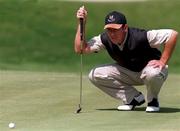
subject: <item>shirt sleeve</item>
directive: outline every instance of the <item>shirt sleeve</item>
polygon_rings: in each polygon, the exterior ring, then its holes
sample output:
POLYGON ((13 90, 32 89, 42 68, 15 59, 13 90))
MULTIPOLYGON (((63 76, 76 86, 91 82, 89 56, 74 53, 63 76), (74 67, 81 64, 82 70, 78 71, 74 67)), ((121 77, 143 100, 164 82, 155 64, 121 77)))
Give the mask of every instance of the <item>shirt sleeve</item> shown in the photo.
POLYGON ((93 52, 97 52, 96 53, 103 49, 105 49, 105 47, 102 42, 99 34, 98 36, 96 36, 91 39, 87 42, 89 47, 91 48, 89 49, 93 52))
POLYGON ((160 46, 161 45, 166 43, 170 38, 173 31, 170 29, 160 29, 158 30, 151 30, 147 32, 147 36, 148 42, 149 42, 151 47, 154 48, 159 48, 160 46))

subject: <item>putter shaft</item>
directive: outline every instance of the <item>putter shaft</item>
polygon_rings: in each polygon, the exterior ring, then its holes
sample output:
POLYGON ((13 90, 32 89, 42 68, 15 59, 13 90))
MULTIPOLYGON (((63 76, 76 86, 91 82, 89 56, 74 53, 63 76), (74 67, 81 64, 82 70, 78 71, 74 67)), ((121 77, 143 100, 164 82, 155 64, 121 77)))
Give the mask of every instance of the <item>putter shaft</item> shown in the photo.
POLYGON ((80 52, 81 50, 80 55, 80 101, 78 111, 77 109, 76 113, 80 113, 81 109, 82 111, 81 105, 82 107, 82 75, 83 61, 83 36, 84 38, 83 33, 83 27, 84 29, 83 24, 83 18, 80 18, 80 43, 81 41, 80 46, 80 52))

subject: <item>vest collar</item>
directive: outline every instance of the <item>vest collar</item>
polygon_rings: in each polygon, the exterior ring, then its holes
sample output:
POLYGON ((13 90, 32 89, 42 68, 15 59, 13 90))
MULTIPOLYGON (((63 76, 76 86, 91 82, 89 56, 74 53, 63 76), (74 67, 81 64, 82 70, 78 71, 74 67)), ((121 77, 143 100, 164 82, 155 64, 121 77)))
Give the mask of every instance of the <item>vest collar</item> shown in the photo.
POLYGON ((119 49, 122 51, 124 47, 124 45, 127 39, 128 33, 128 31, 125 36, 125 37, 124 41, 120 44, 118 44, 119 49))

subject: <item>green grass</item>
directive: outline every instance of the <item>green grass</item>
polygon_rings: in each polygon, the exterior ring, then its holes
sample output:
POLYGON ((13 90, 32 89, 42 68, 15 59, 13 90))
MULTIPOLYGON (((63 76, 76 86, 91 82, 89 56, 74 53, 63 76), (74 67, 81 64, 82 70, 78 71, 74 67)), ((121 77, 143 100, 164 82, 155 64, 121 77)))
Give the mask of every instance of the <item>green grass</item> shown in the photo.
MULTIPOLYGON (((88 10, 87 35, 87 39, 91 38, 92 36, 97 35, 103 31, 104 18, 107 13, 112 10, 118 10, 124 12, 127 17, 129 26, 132 26, 149 29, 168 28, 173 28, 180 32, 179 22, 180 24, 180 19, 177 14, 180 12, 179 5, 180 7, 180 1, 175 1, 167 2, 158 1, 123 3, 99 3, 67 2, 44 0, 1 0, 0 5, 0 69, 6 70, 6 69, 10 70, 51 71, 66 71, 70 72, 78 70, 79 66, 79 56, 75 54, 73 44, 77 22, 75 14, 77 9, 84 4, 88 10)), ((87 71, 95 65, 113 62, 105 52, 102 53, 89 55, 84 58, 85 68, 84 70, 87 71)), ((176 50, 170 62, 170 70, 173 72, 180 72, 180 64, 179 57, 180 47, 178 42, 176 50)))
MULTIPOLYGON (((179 75, 170 74, 168 79, 160 93, 161 113, 145 113, 146 104, 138 108, 134 111, 125 112, 116 110, 116 108, 120 102, 106 95, 92 85, 88 80, 86 74, 84 74, 83 81, 83 109, 81 114, 75 114, 79 101, 79 74, 75 73, 60 73, 17 71, 0 71, 0 89, 1 93, 0 98, 0 131, 9 131, 8 126, 9 122, 16 122, 16 128, 12 131, 84 131, 111 131, 109 130, 118 131, 153 131, 151 130, 160 131, 180 131, 180 111, 179 96, 180 88, 179 75)), ((145 94, 146 92, 144 86, 136 87, 145 94)))

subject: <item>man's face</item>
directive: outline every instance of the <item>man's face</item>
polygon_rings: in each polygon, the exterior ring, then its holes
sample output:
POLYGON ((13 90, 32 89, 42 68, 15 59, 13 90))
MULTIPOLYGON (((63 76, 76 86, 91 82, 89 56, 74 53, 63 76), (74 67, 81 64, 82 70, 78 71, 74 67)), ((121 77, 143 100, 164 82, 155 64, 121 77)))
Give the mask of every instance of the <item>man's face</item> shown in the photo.
POLYGON ((126 28, 122 28, 118 29, 109 28, 105 30, 107 30, 107 33, 110 39, 113 43, 114 44, 120 44, 124 41, 127 30, 126 32, 126 28))

